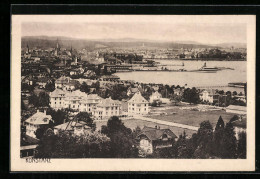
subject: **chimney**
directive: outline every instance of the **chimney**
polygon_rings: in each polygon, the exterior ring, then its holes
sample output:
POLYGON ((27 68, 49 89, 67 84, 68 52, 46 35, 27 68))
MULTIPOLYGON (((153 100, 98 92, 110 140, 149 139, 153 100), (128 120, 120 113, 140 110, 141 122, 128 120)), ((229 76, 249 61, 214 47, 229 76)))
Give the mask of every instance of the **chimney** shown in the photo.
POLYGON ((44 114, 46 114, 46 109, 44 109, 44 114))
POLYGON ((38 114, 40 112, 38 108, 37 111, 38 114))

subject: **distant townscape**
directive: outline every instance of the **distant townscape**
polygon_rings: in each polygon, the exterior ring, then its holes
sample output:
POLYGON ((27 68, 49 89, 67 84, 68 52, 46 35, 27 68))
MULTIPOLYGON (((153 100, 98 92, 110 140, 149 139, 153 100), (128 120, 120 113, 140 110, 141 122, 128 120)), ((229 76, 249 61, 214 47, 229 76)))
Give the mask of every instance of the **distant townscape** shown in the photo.
MULTIPOLYGON (((142 77, 146 74, 152 79, 157 77, 159 72, 169 73, 168 78, 179 78, 176 74, 199 75, 198 77, 229 73, 237 70, 235 66, 210 66, 209 62, 213 61, 236 62, 246 61, 247 55, 245 45, 207 45, 191 43, 164 43, 128 40, 120 41, 88 41, 72 39, 39 37, 23 37, 22 41, 21 60, 21 143, 20 154, 21 158, 33 157, 44 158, 204 158, 218 159, 223 158, 246 158, 247 90, 247 83, 243 81, 231 81, 227 84, 214 86, 208 85, 191 86, 186 84, 167 84, 163 81, 159 83, 151 83, 141 82, 142 77), (140 81, 120 78, 120 74, 130 74, 136 74, 140 81), (198 68, 187 68, 194 61, 202 61, 202 66, 198 68), (168 60, 169 64, 161 64, 161 60, 168 60), (182 63, 170 64, 175 60, 182 63)), ((218 79, 209 79, 213 82, 218 79)))

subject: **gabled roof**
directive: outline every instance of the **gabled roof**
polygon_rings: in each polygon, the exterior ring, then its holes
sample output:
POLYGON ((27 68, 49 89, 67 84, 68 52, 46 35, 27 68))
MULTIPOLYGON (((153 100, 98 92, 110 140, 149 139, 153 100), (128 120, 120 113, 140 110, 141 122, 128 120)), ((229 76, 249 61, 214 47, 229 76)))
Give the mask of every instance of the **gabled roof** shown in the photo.
POLYGON ((96 106, 105 107, 120 106, 121 104, 121 102, 117 100, 114 100, 110 98, 105 98, 107 99, 102 99, 101 102, 96 106))
POLYGON ((26 120, 24 121, 27 123, 38 125, 49 124, 49 121, 53 119, 52 118, 51 115, 46 115, 45 113, 37 111, 37 113, 36 113, 30 117, 26 120))
POLYGON ((66 92, 60 89, 56 88, 53 92, 51 92, 49 96, 52 97, 61 97, 62 93, 64 96, 66 93, 66 92))
POLYGON ((150 103, 140 94, 142 93, 138 92, 134 94, 134 96, 127 102, 134 103, 150 103))
POLYGON ((169 137, 175 139, 173 138, 177 138, 177 136, 169 129, 159 129, 148 127, 144 127, 140 133, 139 132, 138 137, 142 135, 146 136, 148 139, 152 141, 157 140, 161 138, 163 134, 165 134, 169 137))
POLYGON ((69 83, 72 79, 69 77, 61 76, 60 78, 55 81, 55 83, 69 83))

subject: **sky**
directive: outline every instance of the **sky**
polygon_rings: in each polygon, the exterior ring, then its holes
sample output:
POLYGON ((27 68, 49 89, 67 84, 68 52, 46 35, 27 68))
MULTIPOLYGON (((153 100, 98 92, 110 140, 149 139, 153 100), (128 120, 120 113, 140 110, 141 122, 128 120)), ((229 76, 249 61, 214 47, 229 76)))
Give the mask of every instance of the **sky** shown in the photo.
POLYGON ((130 38, 163 41, 193 41, 204 44, 235 43, 246 43, 247 39, 247 27, 245 23, 236 22, 232 23, 223 21, 210 22, 206 23, 195 18, 194 21, 190 20, 186 22, 185 20, 181 21, 168 18, 161 20, 156 19, 153 21, 151 17, 148 21, 114 20, 110 18, 109 20, 99 21, 80 21, 72 21, 68 22, 64 21, 45 21, 41 22, 33 21, 32 22, 28 21, 22 23, 21 36, 63 36, 82 39, 115 39, 130 38))

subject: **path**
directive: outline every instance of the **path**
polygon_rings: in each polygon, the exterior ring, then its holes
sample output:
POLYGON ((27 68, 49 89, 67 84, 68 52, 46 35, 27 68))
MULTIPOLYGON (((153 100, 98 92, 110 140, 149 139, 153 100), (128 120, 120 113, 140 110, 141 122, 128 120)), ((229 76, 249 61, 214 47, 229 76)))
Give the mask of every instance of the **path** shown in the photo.
POLYGON ((164 125, 172 126, 181 128, 188 129, 196 131, 200 128, 199 127, 191 126, 183 124, 177 123, 166 121, 154 119, 142 116, 134 116, 135 119, 138 119, 147 121, 156 123, 164 125))

